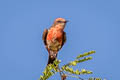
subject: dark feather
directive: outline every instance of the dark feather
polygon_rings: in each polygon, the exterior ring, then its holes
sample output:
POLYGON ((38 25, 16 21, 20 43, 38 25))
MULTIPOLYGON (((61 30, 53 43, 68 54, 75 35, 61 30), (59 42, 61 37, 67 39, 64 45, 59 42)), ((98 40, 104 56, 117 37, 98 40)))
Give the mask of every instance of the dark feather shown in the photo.
POLYGON ((57 52, 51 51, 49 53, 48 64, 52 64, 57 57, 57 52))
POLYGON ((48 35, 48 31, 49 30, 45 29, 42 36, 43 41, 46 47, 47 44, 46 41, 47 33, 48 35))
POLYGON ((65 44, 66 40, 66 34, 67 33, 63 32, 63 39, 61 49, 64 44, 65 44))

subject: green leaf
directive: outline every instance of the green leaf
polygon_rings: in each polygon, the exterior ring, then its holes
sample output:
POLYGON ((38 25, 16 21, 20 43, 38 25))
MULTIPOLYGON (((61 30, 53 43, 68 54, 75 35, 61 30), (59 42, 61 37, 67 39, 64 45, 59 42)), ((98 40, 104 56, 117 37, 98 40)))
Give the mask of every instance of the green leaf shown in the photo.
POLYGON ((79 58, 87 56, 91 54, 95 53, 94 49, 93 51, 86 52, 82 54, 80 54, 80 55, 76 57, 76 59, 80 59, 79 58))

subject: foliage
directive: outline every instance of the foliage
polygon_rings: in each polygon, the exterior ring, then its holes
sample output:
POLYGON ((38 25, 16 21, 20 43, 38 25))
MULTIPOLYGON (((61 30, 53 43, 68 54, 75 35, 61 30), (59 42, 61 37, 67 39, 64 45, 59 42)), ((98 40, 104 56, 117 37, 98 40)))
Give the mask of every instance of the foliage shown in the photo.
POLYGON ((87 57, 86 56, 90 55, 95 53, 95 51, 91 51, 78 55, 74 61, 70 61, 69 63, 64 65, 60 68, 59 69, 59 65, 61 61, 56 59, 53 64, 51 64, 47 65, 47 66, 44 71, 43 74, 44 75, 41 75, 39 80, 46 80, 50 77, 54 75, 55 75, 55 73, 59 72, 61 76, 61 80, 65 80, 67 76, 68 77, 72 77, 77 78, 81 80, 102 80, 99 78, 95 78, 83 79, 80 77, 79 76, 79 75, 86 74, 92 74, 92 71, 84 69, 78 70, 79 69, 75 70, 71 67, 78 65, 76 64, 86 61, 90 60, 93 58, 91 56, 87 57))

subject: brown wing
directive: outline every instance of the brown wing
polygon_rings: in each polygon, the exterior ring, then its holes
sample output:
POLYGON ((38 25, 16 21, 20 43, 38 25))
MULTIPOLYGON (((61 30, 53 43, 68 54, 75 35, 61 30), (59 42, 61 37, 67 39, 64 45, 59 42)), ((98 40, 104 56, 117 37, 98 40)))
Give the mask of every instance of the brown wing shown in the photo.
MULTIPOLYGON (((66 40, 66 34, 67 33, 63 32, 63 37, 62 46, 65 44, 66 40)), ((61 46, 61 48, 62 48, 62 47, 61 46)))
POLYGON ((43 41, 46 47, 47 44, 46 41, 47 33, 48 35, 48 31, 49 30, 45 29, 42 36, 43 41))

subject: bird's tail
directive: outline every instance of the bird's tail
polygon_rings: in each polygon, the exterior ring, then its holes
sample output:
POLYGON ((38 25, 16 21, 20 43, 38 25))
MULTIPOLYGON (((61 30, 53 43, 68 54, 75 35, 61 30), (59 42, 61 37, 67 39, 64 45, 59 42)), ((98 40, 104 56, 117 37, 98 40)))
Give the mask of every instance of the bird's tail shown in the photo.
POLYGON ((49 54, 48 64, 46 65, 51 64, 52 64, 57 57, 57 52, 53 51, 50 51, 49 54))

